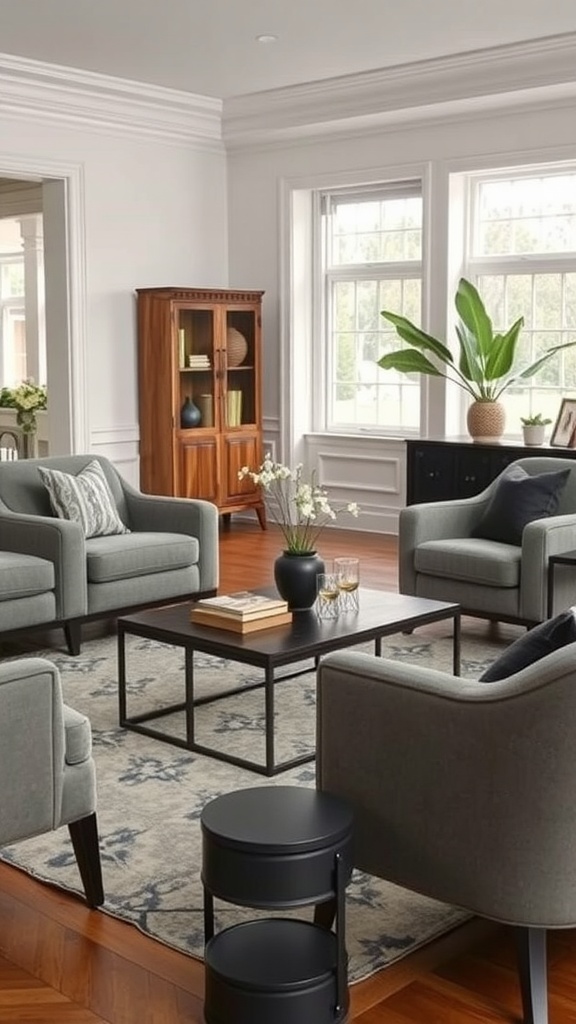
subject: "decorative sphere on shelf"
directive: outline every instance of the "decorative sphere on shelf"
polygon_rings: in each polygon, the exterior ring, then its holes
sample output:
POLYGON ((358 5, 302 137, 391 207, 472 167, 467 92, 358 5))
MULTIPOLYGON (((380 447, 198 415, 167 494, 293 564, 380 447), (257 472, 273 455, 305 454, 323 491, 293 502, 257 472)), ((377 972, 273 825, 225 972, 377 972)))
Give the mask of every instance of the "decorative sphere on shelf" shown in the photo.
POLYGON ((239 330, 234 327, 228 327, 227 332, 227 366, 234 368, 240 366, 246 357, 248 350, 248 344, 245 337, 239 330))

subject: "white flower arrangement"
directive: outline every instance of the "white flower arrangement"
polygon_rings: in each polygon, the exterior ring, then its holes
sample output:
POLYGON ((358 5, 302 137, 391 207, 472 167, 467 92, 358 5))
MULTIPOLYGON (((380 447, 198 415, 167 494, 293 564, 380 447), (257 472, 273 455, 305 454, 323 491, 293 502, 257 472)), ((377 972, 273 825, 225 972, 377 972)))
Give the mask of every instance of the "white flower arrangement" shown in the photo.
POLYGON ((27 379, 14 388, 2 388, 0 395, 0 406, 17 409, 16 421, 24 433, 36 433, 37 429, 36 411, 47 409, 47 391, 46 386, 35 384, 32 379, 27 379))
POLYGON ((326 490, 317 484, 313 473, 309 482, 303 480, 303 467, 300 463, 293 469, 272 460, 270 454, 266 454, 264 461, 256 472, 244 466, 238 474, 239 480, 248 477, 274 499, 269 512, 282 531, 286 552, 293 554, 308 554, 316 550, 316 541, 323 527, 344 511, 357 518, 360 510, 355 502, 338 508, 331 507, 326 490))

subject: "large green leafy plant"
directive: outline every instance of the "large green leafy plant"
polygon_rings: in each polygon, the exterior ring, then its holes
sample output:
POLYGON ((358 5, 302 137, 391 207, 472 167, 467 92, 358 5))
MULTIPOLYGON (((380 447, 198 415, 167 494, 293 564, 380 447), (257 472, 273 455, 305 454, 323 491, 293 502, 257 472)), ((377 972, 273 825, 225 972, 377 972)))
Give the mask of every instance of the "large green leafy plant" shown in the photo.
POLYGON ((457 362, 447 345, 423 331, 406 318, 389 311, 382 311, 381 315, 394 326, 398 335, 408 346, 381 356, 377 365, 386 370, 392 369, 402 373, 418 373, 451 379, 475 400, 480 402, 497 401, 504 391, 520 380, 532 377, 545 363, 561 349, 571 347, 576 341, 552 347, 527 367, 518 370, 514 368, 518 339, 525 318, 518 318, 505 333, 496 332, 477 289, 466 278, 461 277, 455 297, 455 304, 459 319, 456 329, 460 350, 457 362), (434 363, 429 356, 435 357, 434 363))

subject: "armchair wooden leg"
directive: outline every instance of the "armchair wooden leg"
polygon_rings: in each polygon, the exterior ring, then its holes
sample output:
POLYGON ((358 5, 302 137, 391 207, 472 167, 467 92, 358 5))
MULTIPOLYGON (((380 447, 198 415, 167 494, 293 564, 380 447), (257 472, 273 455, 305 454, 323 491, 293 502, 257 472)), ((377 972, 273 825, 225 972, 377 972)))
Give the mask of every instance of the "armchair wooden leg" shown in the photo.
POLYGON ((523 1010, 524 1016, 524 1024, 548 1024, 547 969, 546 938, 546 928, 517 927, 515 931, 523 1010))
POLYGON ((64 627, 64 631, 69 653, 72 656, 76 656, 80 654, 81 646, 81 625, 78 621, 72 620, 65 623, 64 627))
POLYGON ((88 905, 93 908, 100 906, 104 901, 104 895, 96 814, 94 813, 84 818, 68 824, 68 827, 85 893, 88 905))

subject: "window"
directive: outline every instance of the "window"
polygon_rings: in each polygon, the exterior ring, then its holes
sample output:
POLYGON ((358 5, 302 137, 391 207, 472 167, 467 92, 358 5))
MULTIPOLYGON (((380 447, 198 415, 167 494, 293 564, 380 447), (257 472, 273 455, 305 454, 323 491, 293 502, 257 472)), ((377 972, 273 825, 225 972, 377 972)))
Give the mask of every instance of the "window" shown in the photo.
POLYGON ((380 315, 381 309, 391 309, 417 321, 421 319, 422 239, 422 191, 420 181, 405 181, 364 189, 354 188, 325 192, 320 195, 323 285, 322 333, 324 341, 322 367, 324 386, 324 421, 318 424, 319 429, 351 432, 377 428, 390 432, 411 432, 418 430, 420 406, 420 379, 382 372, 375 361, 387 350, 398 347, 399 341, 393 329, 380 315))
MULTIPOLYGON (((474 280, 497 328, 506 328, 521 315, 525 319, 518 346, 518 365, 527 365, 548 348, 576 340, 576 168, 556 167, 529 168, 519 172, 492 173, 470 178, 470 210, 469 249, 467 276, 474 280)), ((529 381, 506 391, 507 424, 509 432, 519 432, 521 416, 538 412, 555 419, 562 395, 576 390, 576 347, 560 353, 529 381)))
POLYGON ((0 345, 1 359, 0 378, 3 386, 14 386, 26 377, 26 349, 24 283, 24 256, 14 255, 0 256, 0 345))

